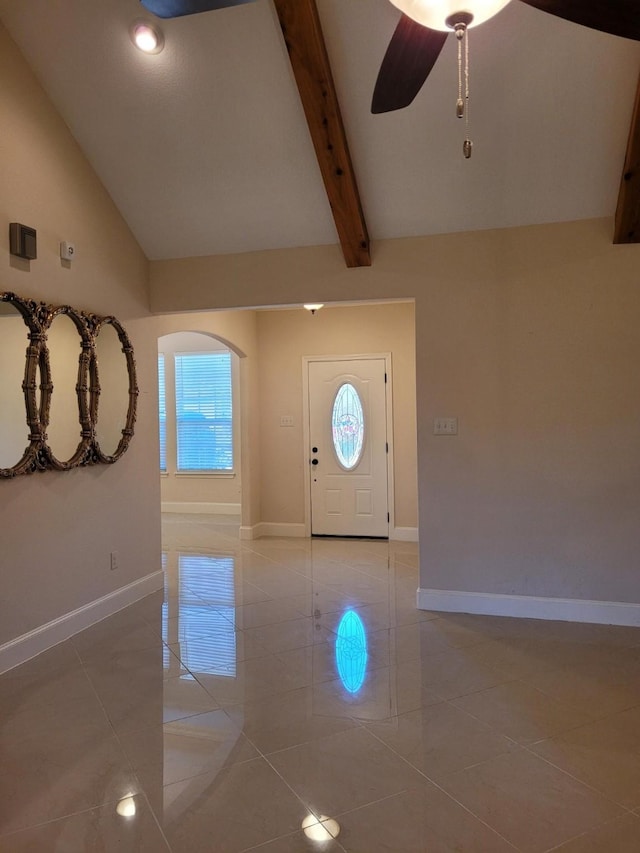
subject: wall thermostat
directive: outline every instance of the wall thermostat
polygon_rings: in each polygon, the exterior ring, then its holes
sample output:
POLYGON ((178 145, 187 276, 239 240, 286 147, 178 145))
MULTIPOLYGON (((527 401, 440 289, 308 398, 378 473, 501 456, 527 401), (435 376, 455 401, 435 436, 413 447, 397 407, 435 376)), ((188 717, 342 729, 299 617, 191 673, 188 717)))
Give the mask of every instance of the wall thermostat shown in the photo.
POLYGON ((37 259, 36 230, 16 222, 10 223, 10 253, 26 260, 37 259))
POLYGON ((60 256, 62 260, 71 261, 75 258, 75 244, 65 241, 60 243, 60 256))

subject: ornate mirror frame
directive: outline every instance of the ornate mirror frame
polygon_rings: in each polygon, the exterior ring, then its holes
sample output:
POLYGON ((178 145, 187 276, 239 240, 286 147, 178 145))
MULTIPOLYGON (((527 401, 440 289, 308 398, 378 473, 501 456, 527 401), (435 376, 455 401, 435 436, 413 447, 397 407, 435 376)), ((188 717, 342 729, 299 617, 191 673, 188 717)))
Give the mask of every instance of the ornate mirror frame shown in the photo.
POLYGON ((43 430, 44 450, 48 466, 56 470, 69 470, 89 463, 94 431, 89 402, 89 379, 93 348, 93 341, 86 316, 70 306, 53 307, 49 306, 44 324, 45 338, 45 356, 47 360, 47 371, 50 378, 50 392, 47 398, 47 404, 42 423, 43 430), (78 444, 72 456, 67 460, 58 459, 50 445, 47 431, 50 427, 51 403, 51 396, 55 394, 56 378, 51 372, 51 353, 48 341, 48 334, 54 320, 60 316, 67 316, 72 321, 78 332, 80 340, 77 380, 75 387, 78 405, 78 444))
POLYGON ((122 324, 114 316, 100 316, 83 312, 68 306, 55 306, 20 297, 13 293, 0 291, 0 302, 7 303, 16 308, 26 323, 28 344, 26 349, 24 378, 22 385, 25 403, 25 442, 27 446, 23 456, 12 467, 0 468, 0 480, 47 469, 62 471, 99 463, 113 464, 126 452, 133 436, 137 412, 138 387, 133 346, 122 324), (49 444, 46 431, 49 425, 52 395, 54 391, 50 366, 50 354, 47 344, 47 334, 54 319, 64 314, 72 320, 80 336, 80 349, 77 378, 75 389, 78 401, 78 424, 79 444, 69 460, 58 460, 49 444), (120 440, 113 454, 104 453, 100 447, 96 437, 100 390, 96 341, 100 331, 106 325, 111 325, 117 333, 126 362, 128 378, 128 402, 126 419, 120 440))
POLYGON ((28 343, 25 355, 25 370, 22 385, 25 403, 25 439, 26 447, 23 456, 12 467, 0 468, 0 478, 10 478, 44 469, 47 461, 43 458, 42 449, 43 432, 42 415, 48 404, 48 394, 50 386, 42 320, 41 305, 32 300, 24 299, 10 292, 0 292, 0 302, 7 303, 15 307, 24 320, 27 330, 28 343), (38 383, 40 392, 40 402, 37 398, 38 383))
POLYGON ((134 427, 137 415, 137 400, 139 392, 137 381, 135 359, 132 345, 125 330, 119 321, 114 316, 92 317, 93 344, 92 355, 92 372, 91 418, 93 426, 93 448, 98 463, 111 464, 115 462, 126 452, 134 433, 134 427), (114 453, 110 454, 103 452, 96 435, 96 428, 99 417, 99 398, 101 392, 99 374, 99 361, 96 349, 97 340, 101 330, 107 325, 111 325, 117 333, 126 362, 129 383, 128 392, 129 399, 125 424, 120 440, 114 453))

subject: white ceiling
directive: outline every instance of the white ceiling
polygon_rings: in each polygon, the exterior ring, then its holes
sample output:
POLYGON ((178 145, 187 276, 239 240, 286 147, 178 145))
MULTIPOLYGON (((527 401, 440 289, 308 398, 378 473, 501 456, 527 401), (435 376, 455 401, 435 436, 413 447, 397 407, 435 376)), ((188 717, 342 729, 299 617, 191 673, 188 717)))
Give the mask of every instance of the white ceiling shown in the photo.
MULTIPOLYGON (((127 32, 131 21, 146 14, 137 0, 0 0, 0 18, 17 42, 107 188, 147 255, 156 259, 333 243, 337 238, 276 16, 269 0, 161 23, 167 43, 161 55, 145 56, 133 48, 127 32)), ((564 22, 515 0, 495 18, 471 32, 471 134, 475 148, 471 161, 462 159, 463 123, 455 118, 456 80, 455 38, 450 37, 430 78, 411 108, 375 117, 368 111, 377 71, 399 14, 388 0, 317 0, 370 235, 375 239, 608 216, 614 213, 640 63, 640 44, 564 22)))

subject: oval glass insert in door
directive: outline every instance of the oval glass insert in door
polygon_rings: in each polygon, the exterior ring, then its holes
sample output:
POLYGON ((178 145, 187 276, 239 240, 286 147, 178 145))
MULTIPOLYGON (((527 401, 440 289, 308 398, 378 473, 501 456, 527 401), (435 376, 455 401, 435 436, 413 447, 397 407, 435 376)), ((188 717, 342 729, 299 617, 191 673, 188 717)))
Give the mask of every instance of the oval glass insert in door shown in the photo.
POLYGON ((364 444, 365 430, 363 407, 356 388, 350 383, 344 383, 337 391, 332 410, 332 436, 334 448, 339 464, 346 470, 355 469, 361 458, 364 444))

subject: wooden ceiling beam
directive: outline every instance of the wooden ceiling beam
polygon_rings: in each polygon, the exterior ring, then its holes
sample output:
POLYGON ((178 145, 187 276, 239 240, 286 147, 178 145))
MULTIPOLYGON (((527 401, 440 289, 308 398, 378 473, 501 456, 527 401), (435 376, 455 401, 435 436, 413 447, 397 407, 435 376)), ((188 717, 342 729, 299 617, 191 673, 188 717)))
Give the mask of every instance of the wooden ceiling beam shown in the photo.
POLYGON ((640 243, 640 79, 639 81, 629 135, 615 218, 614 243, 640 243))
POLYGON ((369 266, 371 262, 368 234, 324 39, 315 0, 273 0, 280 23, 314 147, 345 259, 348 267, 369 266))

